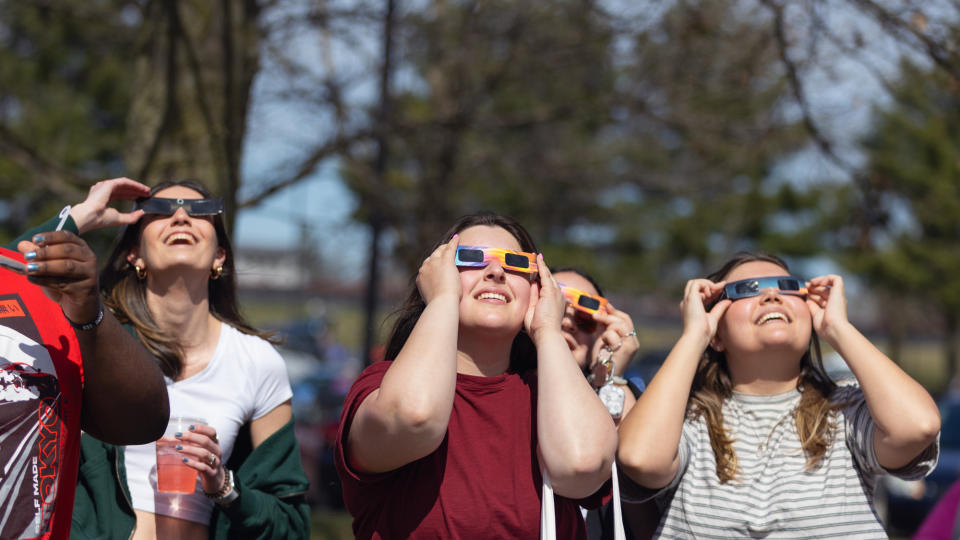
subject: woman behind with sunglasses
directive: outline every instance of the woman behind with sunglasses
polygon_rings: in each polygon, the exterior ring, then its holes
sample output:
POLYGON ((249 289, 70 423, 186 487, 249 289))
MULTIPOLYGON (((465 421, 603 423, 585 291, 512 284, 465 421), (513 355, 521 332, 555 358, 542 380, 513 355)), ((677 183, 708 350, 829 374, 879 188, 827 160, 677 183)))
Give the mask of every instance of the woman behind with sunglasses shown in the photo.
MULTIPOLYGON (((290 400, 292 395, 283 360, 263 334, 245 322, 237 307, 232 249, 222 218, 223 204, 197 182, 162 182, 137 201, 137 210, 131 214, 100 277, 105 303, 156 357, 166 378, 172 416, 200 417, 205 420, 177 434, 177 451, 183 463, 199 472, 199 484, 190 495, 158 492, 155 444, 119 447, 103 443, 84 434, 72 538, 190 539, 225 538, 305 538, 309 536, 309 511, 302 497, 307 485, 293 429, 290 400)), ((76 222, 80 231, 119 224, 120 217, 106 206, 116 193, 143 185, 129 180, 93 187, 87 201, 77 206, 76 222)))
POLYGON ((640 346, 630 314, 617 309, 604 297, 597 282, 583 271, 570 267, 556 267, 552 272, 568 300, 561 327, 563 337, 582 372, 590 379, 594 388, 599 389, 609 383, 619 388, 612 392, 608 409, 616 424, 628 413, 642 389, 632 384, 630 388, 627 381, 619 377, 626 369, 640 346))
POLYGON ((787 265, 777 257, 740 253, 707 278, 688 281, 682 304, 683 334, 620 428, 619 464, 640 489, 623 480, 624 497, 639 498, 656 494, 668 506, 657 533, 661 538, 746 537, 783 538, 887 538, 872 505, 872 490, 878 475, 890 473, 906 478, 921 478, 936 465, 940 419, 931 396, 863 336, 847 319, 843 280, 837 275, 818 276, 806 284, 789 276, 787 265), (857 380, 838 386, 825 374, 819 353, 818 334, 842 357, 857 380))
MULTIPOLYGON (((583 373, 598 392, 610 392, 604 395, 604 402, 617 425, 626 417, 641 393, 643 387, 619 377, 623 373, 640 346, 632 319, 629 314, 616 308, 605 298, 598 283, 587 272, 571 267, 556 267, 552 271, 568 301, 562 324, 563 336, 583 373)), ((623 517, 623 525, 630 538, 641 540, 651 538, 659 522, 660 512, 654 500, 632 505, 623 517)), ((585 516, 588 537, 592 540, 615 538, 616 522, 612 500, 607 500, 600 508, 588 510, 585 516)))
POLYGON ((537 538, 541 529, 541 471, 545 472, 558 496, 544 507, 554 502, 557 538, 586 538, 576 499, 592 495, 609 476, 616 439, 614 423, 581 374, 561 334, 564 298, 528 233, 513 219, 483 212, 463 217, 450 228, 421 267, 406 302, 400 309, 386 349, 386 361, 375 364, 362 373, 346 397, 336 448, 336 464, 342 481, 345 503, 353 518, 357 538, 537 538))

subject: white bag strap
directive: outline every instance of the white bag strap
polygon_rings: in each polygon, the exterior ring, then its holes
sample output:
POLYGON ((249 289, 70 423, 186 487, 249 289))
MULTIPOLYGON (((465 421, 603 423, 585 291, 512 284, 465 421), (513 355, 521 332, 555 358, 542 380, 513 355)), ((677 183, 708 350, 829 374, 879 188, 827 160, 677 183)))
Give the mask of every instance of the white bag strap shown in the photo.
POLYGON ((612 501, 614 516, 614 540, 625 540, 625 533, 622 516, 622 510, 620 498, 618 477, 616 461, 614 459, 612 466, 612 492, 613 496, 612 501))
POLYGON ((541 540, 556 540, 556 521, 554 503, 554 492, 548 475, 546 469, 542 467, 541 469, 543 481, 542 489, 541 518, 540 536, 541 540))
MULTIPOLYGON (((543 479, 541 511, 541 521, 540 536, 541 540, 556 540, 556 520, 554 502, 554 492, 546 468, 541 469, 543 479)), ((625 536, 623 523, 616 463, 614 459, 612 466, 612 488, 613 498, 612 502, 614 514, 614 540, 625 540, 625 536)))

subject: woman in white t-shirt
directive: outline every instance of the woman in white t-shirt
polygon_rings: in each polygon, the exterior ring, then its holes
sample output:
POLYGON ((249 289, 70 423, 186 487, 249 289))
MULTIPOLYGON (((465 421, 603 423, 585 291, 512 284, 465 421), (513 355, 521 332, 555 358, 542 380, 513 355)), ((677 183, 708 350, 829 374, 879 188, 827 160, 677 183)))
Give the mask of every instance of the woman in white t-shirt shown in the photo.
MULTIPOLYGON (((133 217, 140 219, 124 229, 100 279, 106 303, 122 322, 130 324, 138 337, 159 361, 166 376, 172 416, 200 417, 207 422, 193 424, 178 434, 178 450, 185 464, 199 472, 198 486, 193 494, 183 495, 157 492, 155 444, 124 447, 116 459, 125 472, 129 501, 135 518, 132 539, 174 538, 199 540, 211 537, 213 507, 237 523, 249 519, 245 513, 258 512, 257 536, 283 538, 307 536, 307 524, 298 522, 300 509, 295 502, 277 512, 265 507, 274 502, 269 488, 249 496, 242 506, 236 499, 245 492, 239 486, 235 472, 224 467, 235 447, 257 448, 268 439, 275 440, 281 432, 292 442, 282 452, 294 455, 296 446, 291 427, 291 390, 283 361, 263 333, 246 324, 237 307, 232 252, 222 218, 223 201, 212 197, 202 185, 191 181, 166 182, 153 188, 149 198, 139 199, 133 217), (267 524, 270 519, 284 524, 267 524)), ((117 522, 96 500, 99 486, 81 473, 81 484, 92 483, 90 502, 78 497, 76 523, 117 522)), ((303 475, 298 456, 286 458, 292 479, 303 475)), ((284 487, 285 495, 297 496, 296 479, 284 487)), ((104 209, 109 198, 102 194, 97 198, 104 209)))
POLYGON ((930 471, 936 462, 940 418, 932 397, 848 322, 842 277, 829 274, 806 282, 791 276, 786 264, 777 257, 743 253, 735 257, 708 278, 688 281, 681 304, 684 332, 620 429, 618 460, 629 479, 621 483, 626 498, 637 500, 656 494, 666 508, 657 533, 659 538, 748 537, 781 538, 887 538, 872 506, 872 490, 877 475, 888 473, 915 479, 930 471), (824 339, 844 360, 857 380, 838 385, 828 377, 821 363, 817 336, 824 339))

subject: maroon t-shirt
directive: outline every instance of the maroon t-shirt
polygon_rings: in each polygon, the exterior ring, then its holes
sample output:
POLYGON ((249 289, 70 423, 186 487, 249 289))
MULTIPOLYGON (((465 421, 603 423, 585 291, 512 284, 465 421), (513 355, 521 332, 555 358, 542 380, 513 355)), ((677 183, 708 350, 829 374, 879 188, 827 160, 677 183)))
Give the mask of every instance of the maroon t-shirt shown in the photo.
MULTIPOLYGON (((335 462, 342 483, 345 505, 354 518, 353 529, 357 538, 461 538, 539 538, 542 478, 536 453, 536 374, 532 372, 486 377, 458 374, 453 408, 446 437, 434 453, 397 469, 383 474, 366 474, 358 472, 347 464, 345 447, 351 423, 360 404, 380 383, 391 362, 383 360, 367 368, 354 383, 345 401, 335 451, 335 462)), ((576 501, 555 495, 557 538, 586 539, 585 527, 576 501)))
MULTIPOLYGON (((76 335, 64 317, 59 305, 46 297, 41 288, 29 282, 25 277, 5 268, 0 268, 0 439, 0 534, 0 538, 56 540, 69 537, 78 466, 82 383, 82 363, 76 335)), ((0 254, 23 261, 20 253, 0 248, 0 254)))

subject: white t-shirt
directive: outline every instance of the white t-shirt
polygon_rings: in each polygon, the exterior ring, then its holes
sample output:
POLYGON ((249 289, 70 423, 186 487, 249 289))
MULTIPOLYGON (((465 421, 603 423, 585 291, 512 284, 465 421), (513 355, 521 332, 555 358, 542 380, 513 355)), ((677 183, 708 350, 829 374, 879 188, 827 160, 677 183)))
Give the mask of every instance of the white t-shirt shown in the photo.
MULTIPOLYGON (((166 379, 171 416, 203 417, 216 430, 224 462, 230 458, 240 426, 264 415, 291 398, 292 393, 283 359, 270 343, 258 337, 245 334, 226 324, 221 324, 219 340, 210 362, 201 372, 181 381, 166 379)), ((155 444, 125 446, 125 463, 127 480, 134 509, 209 524, 213 503, 203 494, 198 481, 195 493, 188 495, 160 493, 156 492, 157 481, 155 444)))

